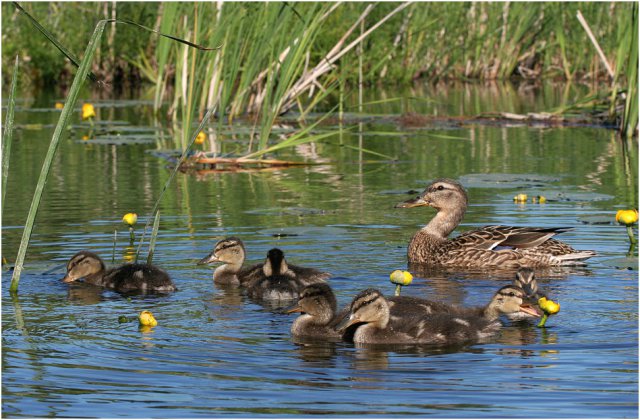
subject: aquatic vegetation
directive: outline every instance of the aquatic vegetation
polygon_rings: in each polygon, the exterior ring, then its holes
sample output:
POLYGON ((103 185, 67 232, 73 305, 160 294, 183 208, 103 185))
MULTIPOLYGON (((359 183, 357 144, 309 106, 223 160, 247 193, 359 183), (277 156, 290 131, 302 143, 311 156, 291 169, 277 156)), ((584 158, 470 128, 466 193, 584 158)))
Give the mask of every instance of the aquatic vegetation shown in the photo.
POLYGON ((82 111, 81 115, 83 120, 87 120, 88 119, 90 120, 96 116, 95 110, 93 105, 89 103, 84 103, 82 106, 82 111))
POLYGON ((15 103, 15 95, 17 82, 18 68, 18 56, 16 56, 14 65, 11 85, 5 121, 4 131, 2 137, 2 202, 4 205, 5 199, 9 165, 9 159, 11 152, 11 148, 13 136, 13 132, 15 103))
POLYGON ((147 326, 154 327, 158 325, 157 321, 151 312, 147 310, 143 310, 139 315, 139 324, 142 326, 147 326))
POLYGON ((538 305, 543 312, 543 316, 537 326, 541 327, 545 326, 547 320, 550 315, 557 314, 560 310, 560 304, 555 302, 552 300, 545 297, 541 297, 538 301, 538 305))
POLYGON ((633 232, 633 226, 638 220, 638 209, 632 209, 630 210, 618 210, 615 217, 616 222, 622 225, 626 226, 632 250, 637 241, 633 232))
POLYGON ((395 296, 400 296, 402 286, 406 286, 412 283, 413 277, 408 271, 398 270, 394 270, 390 275, 390 282, 396 285, 395 292, 395 296))
POLYGON ((136 213, 128 213, 124 215, 122 220, 124 224, 128 225, 129 229, 130 240, 132 243, 135 239, 134 226, 136 224, 138 217, 136 213))

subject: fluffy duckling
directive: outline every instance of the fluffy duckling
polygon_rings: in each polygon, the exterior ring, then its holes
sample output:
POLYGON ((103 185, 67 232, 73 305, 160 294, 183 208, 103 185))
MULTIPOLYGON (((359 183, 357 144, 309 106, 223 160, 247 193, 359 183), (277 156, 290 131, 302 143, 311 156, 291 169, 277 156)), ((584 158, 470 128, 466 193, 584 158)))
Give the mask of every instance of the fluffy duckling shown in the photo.
POLYGON ((543 296, 539 292, 537 282, 534 271, 530 268, 523 267, 516 272, 516 277, 513 281, 513 285, 522 289, 526 295, 526 299, 535 302, 530 307, 537 312, 535 316, 528 312, 522 311, 519 312, 506 314, 507 318, 513 321, 520 321, 540 317, 542 313, 537 304, 538 299, 543 296))
POLYGON ((62 281, 68 283, 84 278, 86 283, 113 289, 119 292, 171 292, 177 289, 167 273, 160 268, 147 264, 127 264, 117 267, 106 269, 105 265, 98 255, 89 251, 80 251, 71 258, 67 265, 67 272, 62 281))
POLYGON ((279 301, 294 300, 299 298, 301 290, 306 286, 316 283, 323 283, 326 281, 319 276, 323 274, 314 269, 298 268, 298 272, 294 271, 286 261, 284 254, 279 248, 274 248, 268 251, 266 260, 262 267, 263 276, 252 281, 247 286, 247 293, 250 298, 257 300, 279 301), (305 276, 303 273, 310 274, 305 276))
POLYGON ((412 237, 407 250, 408 262, 440 266, 471 267, 500 267, 505 268, 526 266, 530 267, 576 265, 584 264, 583 261, 595 255, 595 251, 579 251, 566 244, 551 238, 557 234, 570 230, 570 228, 547 228, 500 226, 486 226, 479 229, 465 232, 457 237, 448 239, 449 234, 459 225, 463 218, 468 204, 467 194, 461 184, 451 179, 441 178, 431 183, 419 197, 395 205, 404 208, 427 206, 435 208, 438 212, 432 220, 412 237))
MULTIPOLYGON (((213 251, 207 256, 198 262, 198 264, 207 264, 219 262, 225 263, 215 269, 213 276, 214 282, 220 284, 226 284, 244 286, 265 279, 265 273, 264 266, 268 263, 269 258, 263 263, 259 263, 243 269, 242 267, 246 258, 246 251, 243 243, 238 237, 229 237, 216 243, 213 251)), ((306 285, 325 280, 330 277, 329 273, 319 271, 315 269, 302 267, 290 264, 287 264, 287 269, 302 283, 306 285)), ((267 270, 273 270, 267 267, 267 270)))
POLYGON ((502 325, 496 321, 489 321, 481 317, 463 317, 453 314, 441 313, 428 316, 417 316, 413 315, 403 316, 391 324, 390 302, 376 289, 366 289, 358 294, 351 303, 349 317, 338 325, 338 331, 342 331, 351 326, 360 324, 355 331, 353 338, 354 343, 361 344, 456 344, 479 341, 496 333, 502 325))
POLYGON ((324 283, 317 283, 305 287, 300 294, 300 297, 297 303, 284 311, 287 313, 294 313, 298 312, 302 314, 292 323, 291 330, 292 335, 300 337, 321 338, 334 338, 338 339, 342 336, 336 329, 337 323, 345 314, 336 315, 337 307, 337 302, 334 294, 330 286, 324 283))
POLYGON ((217 242, 212 252, 198 262, 199 265, 220 262, 224 264, 216 268, 213 274, 213 279, 215 283, 221 284, 238 285, 243 286, 263 276, 262 263, 251 266, 243 269, 242 266, 246 257, 246 251, 243 243, 239 238, 233 237, 229 237, 217 242))

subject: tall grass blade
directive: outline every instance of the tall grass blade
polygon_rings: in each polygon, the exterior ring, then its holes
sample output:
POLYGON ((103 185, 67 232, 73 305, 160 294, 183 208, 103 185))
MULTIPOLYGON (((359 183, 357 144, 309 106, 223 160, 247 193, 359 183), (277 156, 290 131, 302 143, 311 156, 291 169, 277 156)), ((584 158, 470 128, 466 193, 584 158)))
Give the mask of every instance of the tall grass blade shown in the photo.
POLYGON ((53 159, 62 136, 66 133, 66 128, 73 114, 78 97, 85 80, 89 73, 92 58, 98 46, 107 21, 103 20, 97 24, 75 76, 66 101, 55 129, 46 155, 43 164, 25 224, 23 234, 16 259, 15 266, 11 281, 10 290, 13 293, 17 292, 20 277, 27 249, 34 223, 53 159))
POLYGON ((632 31, 627 34, 631 39, 629 55, 627 65, 627 78, 628 82, 627 93, 624 112, 622 122, 622 133, 628 138, 637 134, 638 126, 638 52, 639 48, 637 35, 639 27, 638 22, 638 3, 633 6, 632 18, 633 20, 632 31))
POLYGON ((156 240, 159 228, 160 216, 160 212, 159 210, 155 213, 153 226, 151 235, 149 249, 147 259, 147 264, 151 265, 153 258, 155 248, 156 240))
POLYGON ((13 134, 14 115, 15 105, 15 93, 17 81, 17 74, 19 59, 16 55, 10 91, 9 99, 3 135, 2 148, 2 206, 4 206, 6 192, 6 188, 8 176, 9 163, 13 134))

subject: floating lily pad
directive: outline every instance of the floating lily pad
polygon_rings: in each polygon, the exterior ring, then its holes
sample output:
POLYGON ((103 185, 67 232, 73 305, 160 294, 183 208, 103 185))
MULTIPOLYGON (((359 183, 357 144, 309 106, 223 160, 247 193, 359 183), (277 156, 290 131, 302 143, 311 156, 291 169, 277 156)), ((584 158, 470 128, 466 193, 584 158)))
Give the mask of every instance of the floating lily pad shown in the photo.
POLYGON ((277 216, 300 216, 319 215, 327 213, 323 210, 310 208, 294 207, 284 207, 286 208, 281 208, 259 209, 246 211, 245 213, 250 214, 258 215, 277 216))
POLYGON ((540 195, 546 197, 548 202, 590 202, 612 200, 614 196, 606 194, 584 191, 570 191, 548 190, 536 190, 528 192, 530 196, 535 196, 540 195))
POLYGON ((465 188, 507 188, 514 189, 543 187, 549 184, 561 180, 557 177, 534 174, 515 174, 493 173, 491 174, 470 174, 461 176, 459 180, 465 188))
POLYGON ((637 256, 630 256, 632 257, 627 256, 627 257, 614 258, 605 260, 600 262, 604 265, 615 268, 619 269, 628 270, 638 270, 638 265, 639 261, 637 256))
POLYGON ((615 218, 610 215, 606 216, 607 215, 593 215, 591 216, 581 216, 578 220, 584 224, 595 225, 608 225, 613 224, 615 218))
POLYGON ((146 144, 153 143, 157 140, 155 135, 143 136, 142 134, 137 136, 124 136, 102 137, 93 139, 83 140, 76 140, 76 142, 86 144, 116 145, 146 144))

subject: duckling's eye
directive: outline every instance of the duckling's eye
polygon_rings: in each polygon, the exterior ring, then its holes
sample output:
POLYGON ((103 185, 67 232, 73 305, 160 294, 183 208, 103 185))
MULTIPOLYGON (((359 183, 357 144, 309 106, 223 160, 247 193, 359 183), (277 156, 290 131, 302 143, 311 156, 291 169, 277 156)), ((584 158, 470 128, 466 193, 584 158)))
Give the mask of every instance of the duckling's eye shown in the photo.
POLYGON ((440 191, 444 190, 444 186, 443 185, 439 185, 437 188, 438 191, 440 191))

